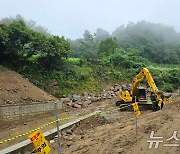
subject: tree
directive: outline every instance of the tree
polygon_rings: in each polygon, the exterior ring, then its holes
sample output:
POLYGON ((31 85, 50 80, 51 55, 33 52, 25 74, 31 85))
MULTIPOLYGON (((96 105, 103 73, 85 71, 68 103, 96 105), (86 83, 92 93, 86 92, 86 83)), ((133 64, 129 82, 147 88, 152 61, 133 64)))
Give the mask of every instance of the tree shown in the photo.
POLYGON ((112 38, 107 38, 106 40, 102 41, 101 42, 98 48, 98 54, 101 56, 107 56, 114 53, 116 48, 117 48, 117 44, 115 40, 112 38))
POLYGON ((86 29, 83 35, 85 41, 93 40, 93 37, 91 33, 87 30, 86 29))
POLYGON ((6 25, 2 24, 0 26, 0 59, 3 59, 4 54, 5 56, 7 46, 7 42, 9 41, 8 35, 6 31, 6 25))
POLYGON ((94 40, 94 36, 88 31, 87 30, 85 31, 83 37, 84 35, 84 40, 81 41, 80 45, 82 56, 81 56, 82 58, 87 60, 90 61, 95 61, 93 60, 97 59, 97 55, 96 50, 97 52, 97 46, 94 40))
POLYGON ((99 41, 104 40, 110 37, 109 33, 101 28, 99 28, 96 30, 95 37, 95 41, 99 41))
POLYGON ((1 42, 1 48, 3 48, 3 50, 4 56, 9 57, 12 61, 15 58, 19 57, 23 57, 23 56, 25 53, 25 46, 31 39, 31 34, 29 29, 27 28, 26 27, 24 22, 22 21, 13 21, 11 24, 2 26, 1 29, 1 39, 4 39, 1 42))

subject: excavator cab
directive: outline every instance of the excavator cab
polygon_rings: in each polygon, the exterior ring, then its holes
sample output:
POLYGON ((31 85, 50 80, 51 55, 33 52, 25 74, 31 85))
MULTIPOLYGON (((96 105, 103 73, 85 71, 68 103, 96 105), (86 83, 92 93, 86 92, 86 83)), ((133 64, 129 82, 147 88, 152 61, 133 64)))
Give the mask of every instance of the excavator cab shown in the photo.
MULTIPOLYGON (((128 103, 135 102, 135 97, 133 99, 132 96, 131 92, 132 88, 130 85, 122 85, 121 89, 120 90, 119 95, 122 100, 122 102, 126 102, 128 103)), ((136 94, 133 96, 136 96, 136 103, 137 102, 147 102, 146 95, 146 88, 140 87, 141 88, 137 88, 136 94)))
POLYGON ((137 102, 147 102, 146 95, 146 89, 144 88, 138 88, 137 90, 137 94, 136 99, 137 97, 137 102))

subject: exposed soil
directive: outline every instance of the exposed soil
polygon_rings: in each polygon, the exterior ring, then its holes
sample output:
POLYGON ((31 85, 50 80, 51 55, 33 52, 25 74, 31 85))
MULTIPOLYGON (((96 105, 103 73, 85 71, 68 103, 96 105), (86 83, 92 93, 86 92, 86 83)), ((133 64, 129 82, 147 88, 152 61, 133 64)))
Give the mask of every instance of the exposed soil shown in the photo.
MULTIPOLYGON (((174 139, 167 141, 173 134, 174 131, 178 131, 177 138, 180 139, 180 99, 179 97, 176 101, 171 104, 167 104, 162 111, 153 112, 151 111, 142 111, 141 114, 138 118, 138 128, 137 143, 136 140, 136 130, 135 124, 136 120, 133 112, 127 111, 120 112, 116 112, 99 117, 94 117, 86 120, 81 124, 75 128, 72 134, 62 133, 62 143, 63 153, 66 154, 74 153, 77 154, 85 154, 83 153, 92 154, 96 153, 103 154, 120 154, 118 153, 127 154, 156 154, 176 154, 180 153, 180 140, 178 142, 174 139), (154 137, 164 137, 158 140, 163 141, 163 143, 159 143, 159 146, 156 150, 154 143, 152 148, 149 148, 149 143, 146 141, 151 140, 150 137, 151 131, 155 131, 154 137), (162 145, 169 144, 174 143, 179 144, 179 147, 166 147, 162 145)), ((51 154, 57 154, 57 142, 55 138, 55 143, 51 144, 51 154)))
POLYGON ((17 73, 10 70, 0 65, 0 105, 5 104, 14 104, 28 102, 36 102, 53 101, 58 99, 54 97, 38 88, 28 81, 28 79, 24 79, 22 76, 17 73))
MULTIPOLYGON (((85 120, 79 124, 75 125, 69 130, 62 132, 62 144, 63 154, 68 154, 72 153, 79 154, 92 154, 96 153, 103 154, 116 154, 120 153, 125 154, 155 154, 153 153, 162 154, 176 154, 180 153, 180 142, 175 140, 167 141, 172 135, 174 131, 178 131, 177 136, 180 140, 180 97, 178 97, 173 103, 165 105, 162 111, 153 112, 150 110, 142 110, 141 114, 138 118, 138 134, 136 139, 136 130, 135 124, 136 120, 133 111, 118 111, 108 114, 92 117, 85 120), (152 149, 149 149, 149 143, 146 142, 153 139, 149 139, 151 131, 155 132, 154 137, 165 137, 160 140, 164 143, 159 143, 159 147, 156 150, 153 145, 152 149), (179 147, 164 147, 165 142, 166 144, 175 143, 179 144, 179 147)), ((37 102, 57 100, 57 99, 36 87, 20 75, 5 68, 0 65, 0 104, 10 104, 24 102, 37 102)), ((45 118, 33 119, 24 123, 17 124, 16 126, 0 131, 0 140, 6 139, 27 131, 38 127, 48 122, 52 121, 55 117, 52 115, 45 118)), ((65 108, 62 112, 61 110, 60 118, 72 115, 82 115, 99 110, 103 111, 115 107, 115 103, 118 97, 113 99, 104 101, 94 102, 86 108, 76 109, 71 108, 71 109, 65 108)), ((22 141, 28 138, 28 136, 26 136, 1 145, 0 146, 0 150, 11 145, 22 141)), ((57 141, 56 137, 50 145, 51 149, 51 154, 58 154, 57 141)), ((56 126, 52 125, 44 129, 43 132, 56 126)))

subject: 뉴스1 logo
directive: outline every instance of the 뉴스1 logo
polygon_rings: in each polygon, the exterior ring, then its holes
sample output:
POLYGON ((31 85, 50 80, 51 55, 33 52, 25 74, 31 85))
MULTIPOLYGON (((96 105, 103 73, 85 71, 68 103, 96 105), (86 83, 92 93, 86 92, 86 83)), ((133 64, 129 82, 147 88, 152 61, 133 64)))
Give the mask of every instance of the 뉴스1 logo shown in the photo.
MULTIPOLYGON (((175 131, 174 131, 171 137, 167 139, 166 138, 165 144, 162 145, 165 147, 176 147, 180 146, 180 140, 177 136, 177 133, 179 132, 175 131), (173 141, 176 143, 168 143, 170 140, 171 142, 173 141)), ((159 143, 163 143, 164 141, 163 142, 163 137, 154 137, 154 131, 151 131, 150 138, 151 139, 153 140, 149 140, 146 142, 149 142, 149 148, 150 150, 153 146, 153 143, 156 143, 154 144, 155 146, 153 147, 158 148, 159 144, 159 143)))

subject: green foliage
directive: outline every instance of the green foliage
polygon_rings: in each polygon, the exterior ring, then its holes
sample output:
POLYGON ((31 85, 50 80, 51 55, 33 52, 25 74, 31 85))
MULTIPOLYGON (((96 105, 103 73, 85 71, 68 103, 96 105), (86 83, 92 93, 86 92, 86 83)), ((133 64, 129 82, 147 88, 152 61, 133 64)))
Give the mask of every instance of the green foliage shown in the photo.
POLYGON ((131 48, 140 50, 141 52, 141 56, 148 59, 153 62, 157 63, 172 64, 179 64, 180 62, 180 55, 179 57, 180 52, 179 50, 180 34, 175 32, 175 30, 171 27, 166 26, 159 24, 155 24, 144 21, 141 21, 136 24, 132 23, 129 23, 126 27, 122 26, 118 28, 112 33, 112 37, 115 37, 117 41, 118 45, 119 48, 123 48, 125 50, 131 49, 131 48))
POLYGON ((101 41, 101 42, 98 49, 98 54, 101 56, 107 56, 114 53, 116 48, 117 48, 117 44, 115 40, 111 38, 107 38, 106 40, 101 41))
MULTIPOLYGON (((170 92, 180 87, 180 70, 179 66, 180 52, 180 44, 178 44, 179 35, 171 28, 162 26, 162 25, 143 22, 137 23, 138 24, 131 23, 126 26, 119 27, 110 37, 109 33, 102 29, 97 29, 96 34, 92 34, 88 31, 85 31, 84 38, 73 40, 67 40, 63 37, 49 35, 45 35, 45 31, 41 33, 32 30, 27 27, 27 22, 24 22, 22 16, 17 16, 15 21, 13 18, 7 18, 0 21, 0 63, 22 74, 36 85, 45 90, 58 97, 64 94, 86 91, 94 92, 101 89, 104 83, 115 82, 131 82, 133 78, 143 67, 147 67, 150 71, 158 87, 162 90, 168 91, 170 92), (172 38, 174 39, 168 39, 168 35, 172 38)), ((29 22, 29 26, 36 27, 34 22, 29 22)))
POLYGON ((0 20, 0 24, 4 24, 8 25, 13 23, 15 21, 24 21, 25 25, 30 29, 36 32, 42 33, 43 34, 48 37, 52 36, 51 35, 46 28, 43 27, 39 25, 37 25, 35 21, 31 20, 28 20, 30 21, 24 19, 21 15, 17 14, 14 18, 10 16, 11 17, 7 17, 0 20))
POLYGON ((108 65, 112 64, 111 65, 117 68, 119 67, 124 68, 132 68, 136 69, 137 68, 141 68, 145 67, 145 66, 148 62, 148 61, 140 56, 137 55, 141 54, 138 52, 140 51, 134 50, 133 49, 127 52, 121 49, 117 49, 114 54, 112 54, 107 57, 103 58, 103 63, 107 65, 108 65))
POLYGON ((86 60, 89 61, 89 62, 95 60, 93 59, 97 59, 97 52, 96 54, 97 47, 96 43, 94 41, 94 37, 90 32, 86 30, 84 33, 84 39, 80 42, 81 58, 86 60))
MULTIPOLYGON (((66 41, 64 37, 55 36, 49 37, 47 37, 43 34, 36 32, 33 31, 26 27, 25 23, 21 20, 17 21, 14 20, 13 22, 7 25, 1 25, 0 30, 0 36, 1 60, 7 60, 14 61, 22 59, 21 60, 23 64, 26 61, 30 60, 29 58, 34 56, 38 57, 35 62, 41 64, 44 68, 49 69, 53 67, 57 67, 61 68, 61 66, 64 62, 64 58, 67 58, 70 54, 70 46, 69 42, 66 41)), ((31 60, 32 62, 32 57, 31 60)))

